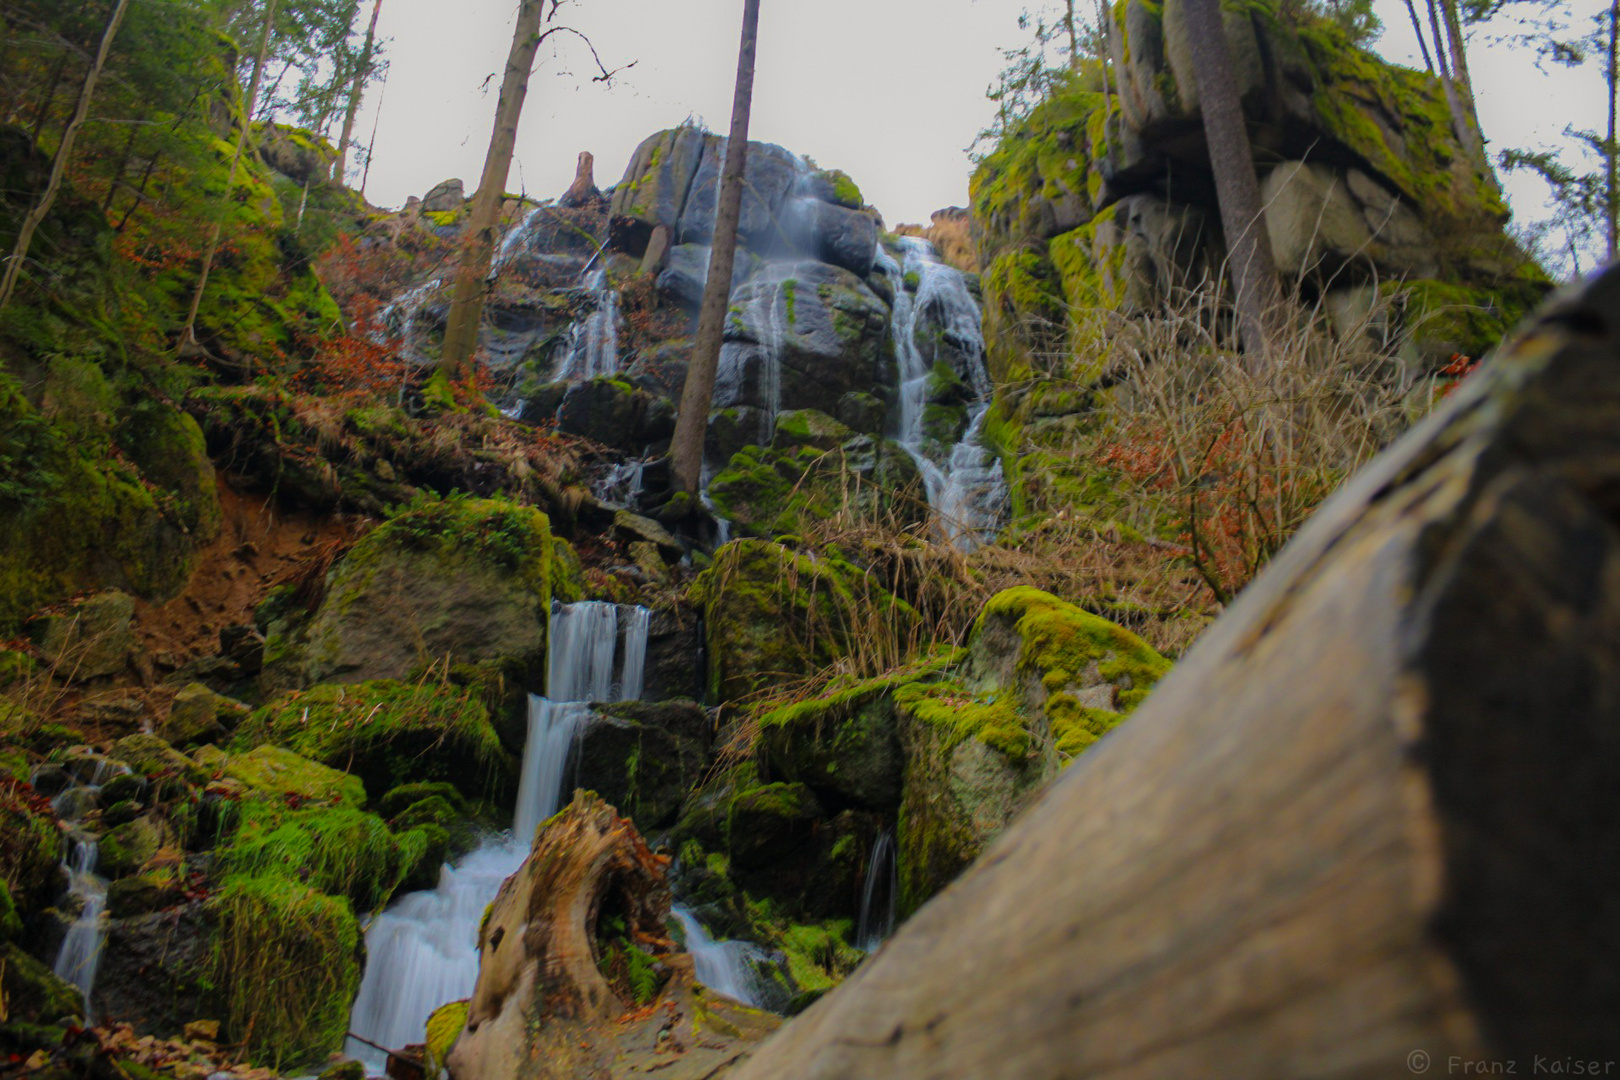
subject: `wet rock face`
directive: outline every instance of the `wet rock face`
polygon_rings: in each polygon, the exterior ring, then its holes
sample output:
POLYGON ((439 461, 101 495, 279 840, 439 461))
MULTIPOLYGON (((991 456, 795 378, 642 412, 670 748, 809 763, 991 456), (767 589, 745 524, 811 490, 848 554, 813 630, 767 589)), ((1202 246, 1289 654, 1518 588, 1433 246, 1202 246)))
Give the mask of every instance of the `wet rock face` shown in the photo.
POLYGON ((94 989, 95 1015, 129 1022, 141 1033, 172 1034, 191 1021, 215 1016, 203 983, 213 938, 200 901, 154 913, 110 919, 94 989))
POLYGON ((690 610, 661 608, 653 611, 650 617, 642 696, 644 701, 655 702, 673 699, 700 699, 703 692, 703 642, 698 613, 690 610))
POLYGON ((614 704, 593 715, 577 736, 578 771, 575 786, 596 792, 646 832, 672 824, 687 792, 700 783, 707 765, 712 725, 703 709, 691 701, 650 702, 640 701, 614 704))

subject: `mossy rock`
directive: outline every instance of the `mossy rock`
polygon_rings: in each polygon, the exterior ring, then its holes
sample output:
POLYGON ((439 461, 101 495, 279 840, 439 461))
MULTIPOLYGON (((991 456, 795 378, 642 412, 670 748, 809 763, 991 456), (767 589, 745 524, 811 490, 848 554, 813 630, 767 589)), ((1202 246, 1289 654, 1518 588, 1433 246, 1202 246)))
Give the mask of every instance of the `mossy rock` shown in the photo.
POLYGON ((231 755, 224 765, 225 776, 241 783, 251 791, 285 800, 289 797, 302 801, 363 806, 366 801, 365 787, 359 778, 315 762, 283 747, 263 745, 244 753, 231 755))
POLYGON ((39 812, 13 788, 0 789, 0 875, 12 899, 25 915, 50 901, 57 886, 58 868, 62 859, 63 839, 52 816, 39 812))
POLYGON ((729 855, 737 866, 748 869, 760 869, 789 856, 810 842, 816 820, 822 816, 822 808, 811 790, 803 784, 775 783, 751 788, 734 795, 728 811, 726 829, 729 855))
POLYGON ((430 1015, 425 1027, 424 1049, 429 1077, 437 1077, 443 1069, 450 1051, 466 1026, 470 1004, 464 1000, 447 1003, 437 1008, 430 1015))
POLYGON ((249 1060, 285 1073, 316 1065, 341 1046, 346 1032, 349 1011, 359 985, 361 934, 349 902, 276 875, 255 876, 235 875, 224 880, 207 905, 215 926, 214 979, 225 1015, 224 1039, 244 1042, 249 1060))
POLYGON ((422 501, 366 536, 330 572, 323 601, 308 625, 303 647, 273 639, 267 643, 265 677, 270 685, 288 686, 403 678, 427 663, 448 660, 451 665, 510 658, 538 674, 543 664, 556 552, 547 517, 540 511, 503 500, 458 498, 422 501))
POLYGON ((21 918, 18 913, 8 885, 0 879, 0 943, 12 941, 22 934, 23 926, 21 918))
POLYGON ((116 879, 136 873, 155 856, 169 838, 161 822, 149 814, 127 822, 105 833, 99 840, 97 868, 99 873, 110 879, 116 879))
POLYGON ((32 1023, 53 1023, 64 1018, 82 1018, 84 1014, 82 998, 77 988, 56 976, 51 969, 13 943, 0 946, 0 987, 6 1000, 8 1020, 32 1023))
POLYGON ((248 713, 247 707, 199 683, 191 683, 181 689, 175 696, 168 716, 161 726, 162 737, 175 746, 185 746, 214 741, 224 736, 229 728, 237 725, 248 713))
POLYGON ((108 914, 114 918, 142 915, 167 908, 184 900, 184 894, 171 874, 141 873, 115 880, 108 887, 106 901, 108 914))
POLYGON ((114 744, 108 756, 129 766, 132 771, 146 778, 176 777, 190 784, 204 784, 209 777, 196 763, 159 736, 148 734, 138 734, 125 737, 114 744))
POLYGON ((288 694, 259 709, 237 732, 232 745, 243 747, 270 741, 323 764, 342 768, 360 778, 368 790, 387 791, 403 783, 433 781, 453 782, 467 797, 480 797, 499 785, 513 767, 490 720, 482 695, 477 690, 433 683, 377 680, 351 684, 328 684, 288 694))
POLYGON ((43 616, 30 622, 29 630, 35 645, 55 672, 62 678, 78 681, 114 674, 124 669, 136 641, 131 628, 135 599, 122 591, 109 590, 75 603, 67 612, 43 616))
POLYGON ((576 740, 576 785, 596 792, 631 820, 644 835, 673 824, 687 793, 701 781, 708 766, 709 721, 702 708, 691 702, 626 702, 608 706, 593 715, 581 729, 576 740))
POLYGON ((368 911, 380 909, 403 880, 414 871, 430 845, 430 837, 406 831, 397 836, 379 816, 347 805, 319 806, 291 809, 282 804, 253 801, 242 804, 228 842, 218 846, 214 855, 222 873, 257 877, 276 876, 307 885, 329 895, 347 897, 357 910, 368 911))
POLYGON ((694 585, 691 598, 702 605, 708 649, 710 701, 717 703, 741 698, 780 676, 806 673, 828 666, 851 647, 851 635, 858 627, 903 636, 917 614, 859 568, 833 557, 813 557, 781 544, 746 538, 723 547, 694 585))
POLYGON ((432 798, 443 799, 457 814, 466 812, 465 800, 456 786, 446 781, 428 781, 403 784, 389 790, 378 802, 378 810, 385 818, 392 818, 420 801, 432 798))

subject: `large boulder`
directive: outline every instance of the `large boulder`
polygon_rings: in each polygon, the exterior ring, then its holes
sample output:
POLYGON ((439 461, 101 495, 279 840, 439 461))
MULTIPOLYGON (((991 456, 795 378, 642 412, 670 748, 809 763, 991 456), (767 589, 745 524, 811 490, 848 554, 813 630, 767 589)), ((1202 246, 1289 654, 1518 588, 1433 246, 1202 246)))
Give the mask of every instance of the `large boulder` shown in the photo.
POLYGON ((617 234, 623 234, 621 245, 633 254, 641 254, 654 228, 661 225, 673 230, 678 226, 690 186, 704 154, 705 136, 697 127, 683 126, 657 133, 644 140, 634 152, 623 178, 614 188, 610 208, 617 234))
POLYGON ((576 786, 599 794, 645 832, 671 825, 687 793, 701 781, 707 766, 711 732, 710 719, 701 707, 690 701, 645 702, 636 700, 601 707, 580 730, 576 738, 576 786))
MULTIPOLYGON (((739 242, 758 252, 765 252, 786 246, 781 224, 781 211, 804 169, 797 157, 779 145, 751 142, 747 146, 742 200, 738 226, 739 242)), ((677 232, 678 243, 709 243, 714 233, 719 181, 724 159, 726 140, 715 134, 704 138, 703 156, 693 177, 681 215, 677 232)))
POLYGON ((117 590, 107 590, 71 605, 66 611, 36 618, 28 625, 34 643, 54 670, 63 678, 77 681, 115 674, 124 669, 136 644, 132 626, 135 602, 132 596, 117 590))
POLYGON ((323 601, 302 629, 278 623, 267 636, 264 682, 273 688, 403 677, 433 661, 456 663, 509 659, 537 673, 543 666, 555 555, 548 520, 539 510, 497 500, 451 498, 419 504, 366 536, 329 572, 323 601))
POLYGON ((217 1005, 210 995, 211 928, 204 917, 202 903, 193 902, 154 913, 110 918, 94 984, 93 1009, 97 1018, 130 1023, 140 1034, 171 1035, 194 1020, 219 1017, 214 1011, 217 1005))

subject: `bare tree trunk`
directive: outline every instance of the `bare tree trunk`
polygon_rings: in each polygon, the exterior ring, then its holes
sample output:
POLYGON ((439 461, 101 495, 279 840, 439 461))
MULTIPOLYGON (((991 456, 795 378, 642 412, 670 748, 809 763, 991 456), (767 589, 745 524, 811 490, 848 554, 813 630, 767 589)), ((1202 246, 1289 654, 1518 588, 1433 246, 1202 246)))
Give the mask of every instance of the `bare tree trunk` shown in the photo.
POLYGON ((685 381, 671 451, 674 491, 696 497, 701 480, 704 441, 730 294, 741 205, 753 84, 760 0, 745 0, 732 116, 718 198, 716 223, 708 272, 693 352, 685 381))
POLYGON ((1485 153, 1483 135, 1467 65, 1465 40, 1462 33, 1455 0, 1439 0, 1451 61, 1451 75, 1460 111, 1459 123, 1464 130, 1458 133, 1465 150, 1472 155, 1475 165, 1488 176, 1494 176, 1485 153))
POLYGON ((1620 90, 1620 0, 1612 0, 1609 15, 1610 22, 1607 46, 1606 69, 1607 93, 1607 138, 1604 152, 1606 171, 1605 203, 1607 235, 1607 259, 1612 264, 1620 255, 1620 212, 1620 162, 1620 146, 1617 142, 1617 94, 1620 90))
POLYGON ((1436 69, 1413 0, 1405 0, 1405 5, 1412 23, 1413 29, 1428 71, 1433 74, 1436 69))
POLYGON ((1281 301, 1279 280, 1261 206, 1259 187, 1218 0, 1186 0, 1185 9, 1205 133, 1227 246, 1241 337, 1252 366, 1264 363, 1268 323, 1281 301))
POLYGON ((53 159, 51 171, 45 188, 23 221, 0 283, 0 310, 5 307, 13 295, 34 234, 50 211, 61 186, 77 134, 86 119, 95 88, 106 62, 112 43, 125 16, 128 0, 116 0, 101 37, 97 53, 87 72, 79 93, 75 111, 64 132, 53 159))
POLYGON ((375 45, 375 36, 383 0, 375 0, 361 55, 359 67, 349 94, 338 150, 338 156, 333 168, 332 179, 335 183, 341 184, 345 176, 348 152, 352 139, 354 125, 366 82, 370 74, 375 45))
POLYGON ((451 304, 439 370, 456 379, 464 378, 471 367, 494 248, 499 214, 535 55, 543 36, 539 29, 544 20, 545 0, 522 0, 498 103, 494 126, 480 183, 473 202, 451 304))
POLYGON ((1080 64, 1080 56, 1078 38, 1076 26, 1074 0, 1066 0, 1064 21, 1070 47, 1069 60, 1069 67, 1071 71, 1078 71, 1080 64))
POLYGON ((196 348, 195 325, 222 234, 224 220, 233 193, 236 178, 253 123, 252 118, 270 44, 278 0, 269 0, 249 90, 244 106, 241 128, 229 170, 225 194, 226 206, 217 214, 205 252, 197 285, 194 292, 180 339, 180 347, 183 351, 196 348))
POLYGON ((1203 636, 1128 721, 1078 759, 949 887, 924 906, 856 974, 791 1021, 726 1080, 869 1080, 988 1077, 1004 1080, 1387 1080, 1486 1073, 1596 1075, 1620 1056, 1620 948, 1612 899, 1620 882, 1620 741, 1620 530, 1614 521, 1615 401, 1620 399, 1620 273, 1612 272, 1508 348, 1421 428, 1352 478, 1203 636))
POLYGON ((1454 131, 1465 153, 1476 163, 1484 159, 1483 146, 1476 127, 1462 99, 1457 80, 1453 74, 1453 62, 1449 54, 1448 37, 1442 29, 1437 0, 1427 0, 1428 14, 1434 41, 1440 77, 1452 118, 1454 131))
POLYGON ((1096 46, 1104 99, 1103 124, 1104 147, 1109 161, 1113 161, 1114 151, 1108 121, 1112 111, 1112 97, 1110 87, 1110 42, 1113 31, 1109 0, 1094 0, 1097 23, 1096 46))

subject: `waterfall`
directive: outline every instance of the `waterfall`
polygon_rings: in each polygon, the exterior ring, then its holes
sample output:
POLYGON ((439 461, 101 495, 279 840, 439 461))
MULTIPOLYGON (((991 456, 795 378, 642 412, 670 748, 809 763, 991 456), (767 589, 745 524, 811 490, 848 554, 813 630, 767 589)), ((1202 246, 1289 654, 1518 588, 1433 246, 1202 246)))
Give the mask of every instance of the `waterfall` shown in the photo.
POLYGON ((874 844, 868 866, 855 944, 859 948, 869 953, 875 951, 894 930, 898 885, 894 838, 891 832, 885 831, 879 836, 874 844))
POLYGON ((400 338, 400 356, 413 364, 426 364, 432 359, 423 350, 425 333, 418 325, 421 312, 445 284, 443 278, 435 277, 402 293, 378 312, 376 319, 378 329, 372 339, 381 345, 391 338, 400 338))
POLYGON ((930 243, 909 236, 901 240, 903 263, 880 246, 875 267, 889 278, 894 294, 891 329, 899 365, 900 412, 897 439, 914 459, 923 475, 927 497, 944 541, 969 551, 992 539, 1005 509, 1007 491, 1000 461, 982 442, 982 430, 992 388, 985 364, 980 312, 960 272, 938 260, 930 243), (961 439, 944 454, 929 444, 925 429, 929 385, 941 338, 967 357, 964 375, 976 398, 969 410, 969 422, 961 439), (934 339, 934 346, 926 355, 919 338, 934 339), (914 291, 906 286, 908 278, 915 282, 914 291))
POLYGON ((53 968, 55 974, 78 988, 83 996, 86 1023, 91 1022, 91 996, 105 930, 101 916, 105 905, 107 882, 95 874, 98 852, 97 842, 87 837, 74 836, 70 861, 66 865, 70 878, 70 894, 81 898, 84 906, 65 937, 53 968))
POLYGON ((674 904, 670 912, 681 925, 686 941, 686 951, 693 957, 694 975, 699 983, 756 1009, 765 1007, 760 981, 753 964, 768 959, 767 954, 757 946, 738 940, 713 940, 690 909, 680 904, 674 904))
MULTIPOLYGON (((368 959, 348 1030, 375 1043, 394 1048, 421 1041, 428 1016, 437 1006, 471 995, 478 972, 477 927, 504 880, 517 870, 529 852, 536 828, 560 809, 575 737, 590 713, 590 701, 630 700, 641 694, 650 612, 640 607, 625 607, 621 633, 620 607, 603 601, 554 606, 548 639, 547 696, 530 695, 528 728, 512 831, 490 840, 455 865, 442 867, 437 889, 408 894, 376 917, 365 933, 368 959)), ((351 1039, 346 1052, 380 1071, 384 1063, 380 1052, 351 1039)))
MULTIPOLYGON (((91 997, 105 933, 103 916, 108 883, 96 873, 99 850, 97 840, 75 827, 71 831, 71 849, 63 868, 69 879, 68 895, 80 900, 80 912, 65 936, 53 967, 55 974, 78 988, 82 995, 86 1022, 91 1020, 91 997)), ((97 793, 110 775, 128 772, 127 767, 115 765, 104 758, 77 762, 72 770, 80 783, 62 791, 52 799, 53 813, 74 826, 95 806, 97 793)))
POLYGON ((583 285, 592 302, 592 312, 572 325, 568 347, 557 367, 554 379, 576 381, 615 374, 619 369, 618 344, 618 327, 620 319, 620 292, 609 286, 605 266, 599 265, 585 273, 583 285))

